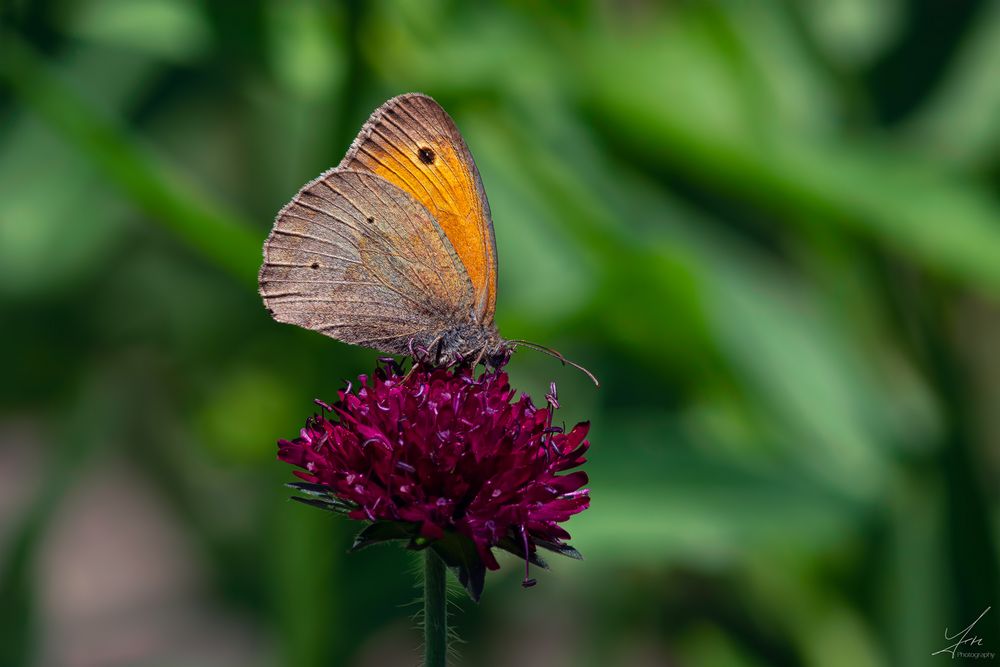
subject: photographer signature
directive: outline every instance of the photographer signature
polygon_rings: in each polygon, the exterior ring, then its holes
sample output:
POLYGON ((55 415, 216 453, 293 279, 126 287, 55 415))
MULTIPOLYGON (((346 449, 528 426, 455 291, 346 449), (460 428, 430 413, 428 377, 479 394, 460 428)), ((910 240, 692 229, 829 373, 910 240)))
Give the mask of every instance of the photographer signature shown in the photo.
MULTIPOLYGON (((982 638, 975 635, 969 636, 972 630, 975 626, 992 607, 987 607, 976 619, 964 629, 949 637, 947 627, 945 631, 945 639, 948 641, 958 640, 953 644, 930 655, 937 655, 943 653, 950 654, 953 660, 957 651, 961 657, 967 657, 965 651, 959 652, 958 649, 962 647, 982 646, 982 638)), ((977 654, 968 656, 969 657, 981 657, 977 654)), ((988 654, 983 654, 983 658, 988 654)))

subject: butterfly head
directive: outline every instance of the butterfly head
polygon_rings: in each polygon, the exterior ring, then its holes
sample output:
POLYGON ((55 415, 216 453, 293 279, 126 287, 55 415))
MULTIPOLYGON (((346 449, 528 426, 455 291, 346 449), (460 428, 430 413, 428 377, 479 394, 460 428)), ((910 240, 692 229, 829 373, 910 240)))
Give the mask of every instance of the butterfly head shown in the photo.
POLYGON ((566 358, 556 350, 530 341, 505 339, 500 336, 494 324, 484 325, 474 320, 468 323, 447 329, 431 340, 424 342, 410 341, 410 353, 417 361, 435 366, 471 363, 474 367, 483 362, 488 368, 499 369, 505 366, 514 350, 521 346, 542 352, 557 359, 565 365, 569 365, 583 372, 598 387, 600 382, 588 369, 566 358))

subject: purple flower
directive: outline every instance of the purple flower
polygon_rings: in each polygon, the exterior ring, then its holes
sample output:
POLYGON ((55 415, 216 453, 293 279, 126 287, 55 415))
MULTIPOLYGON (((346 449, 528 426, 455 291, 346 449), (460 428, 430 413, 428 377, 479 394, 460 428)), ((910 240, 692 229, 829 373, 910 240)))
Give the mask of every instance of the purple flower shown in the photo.
MULTIPOLYGON (((349 384, 332 406, 316 401, 333 416, 313 415, 294 441, 280 440, 278 458, 303 469, 294 472, 305 482, 290 485, 311 497, 297 499, 371 523, 357 537, 355 548, 393 539, 407 540, 410 548, 433 548, 457 574, 475 600, 482 591, 485 569, 499 568, 492 549, 501 548, 545 568, 538 547, 579 558, 579 553, 565 542, 571 536, 559 525, 590 505, 586 472, 565 472, 584 463, 589 423, 580 423, 567 432, 551 423, 557 403, 553 384, 545 407, 536 407, 526 394, 517 398, 502 370, 475 375, 469 367, 425 369, 419 366, 405 376, 396 362, 384 361, 370 378, 362 374, 355 392, 349 384)), ((535 584, 525 574, 524 586, 535 584)))

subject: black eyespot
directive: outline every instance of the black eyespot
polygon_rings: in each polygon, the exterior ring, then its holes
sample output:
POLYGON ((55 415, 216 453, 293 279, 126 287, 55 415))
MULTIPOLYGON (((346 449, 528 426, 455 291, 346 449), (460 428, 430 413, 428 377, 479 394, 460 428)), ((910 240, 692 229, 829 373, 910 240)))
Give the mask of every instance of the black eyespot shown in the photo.
POLYGON ((425 147, 421 147, 418 151, 418 156, 421 161, 425 164, 429 165, 434 163, 435 159, 435 155, 434 151, 429 148, 425 147))
POLYGON ((367 217, 367 222, 370 224, 374 223, 374 218, 372 217, 367 217))
POLYGON ((319 264, 317 263, 312 263, 311 266, 312 270, 313 268, 314 270, 319 268, 319 264))

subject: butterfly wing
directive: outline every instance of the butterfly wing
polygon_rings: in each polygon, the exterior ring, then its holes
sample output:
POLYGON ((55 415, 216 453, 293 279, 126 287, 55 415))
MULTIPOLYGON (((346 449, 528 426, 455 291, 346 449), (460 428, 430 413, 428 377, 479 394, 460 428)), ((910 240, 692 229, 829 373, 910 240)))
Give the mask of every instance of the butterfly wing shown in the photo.
POLYGON ((315 330, 342 341, 396 354, 408 354, 410 340, 428 346, 436 334, 468 316, 475 299, 471 281, 444 232, 424 206, 402 190, 371 173, 333 170, 306 185, 279 214, 264 247, 264 262, 259 276, 260 292, 274 319, 315 330))
POLYGON ((376 110, 365 124, 338 168, 371 172, 402 189, 422 204, 437 221, 452 244, 473 285, 475 313, 480 323, 492 324, 495 307, 497 271, 495 239, 489 206, 476 165, 453 120, 432 98, 416 93, 395 97, 376 110))

